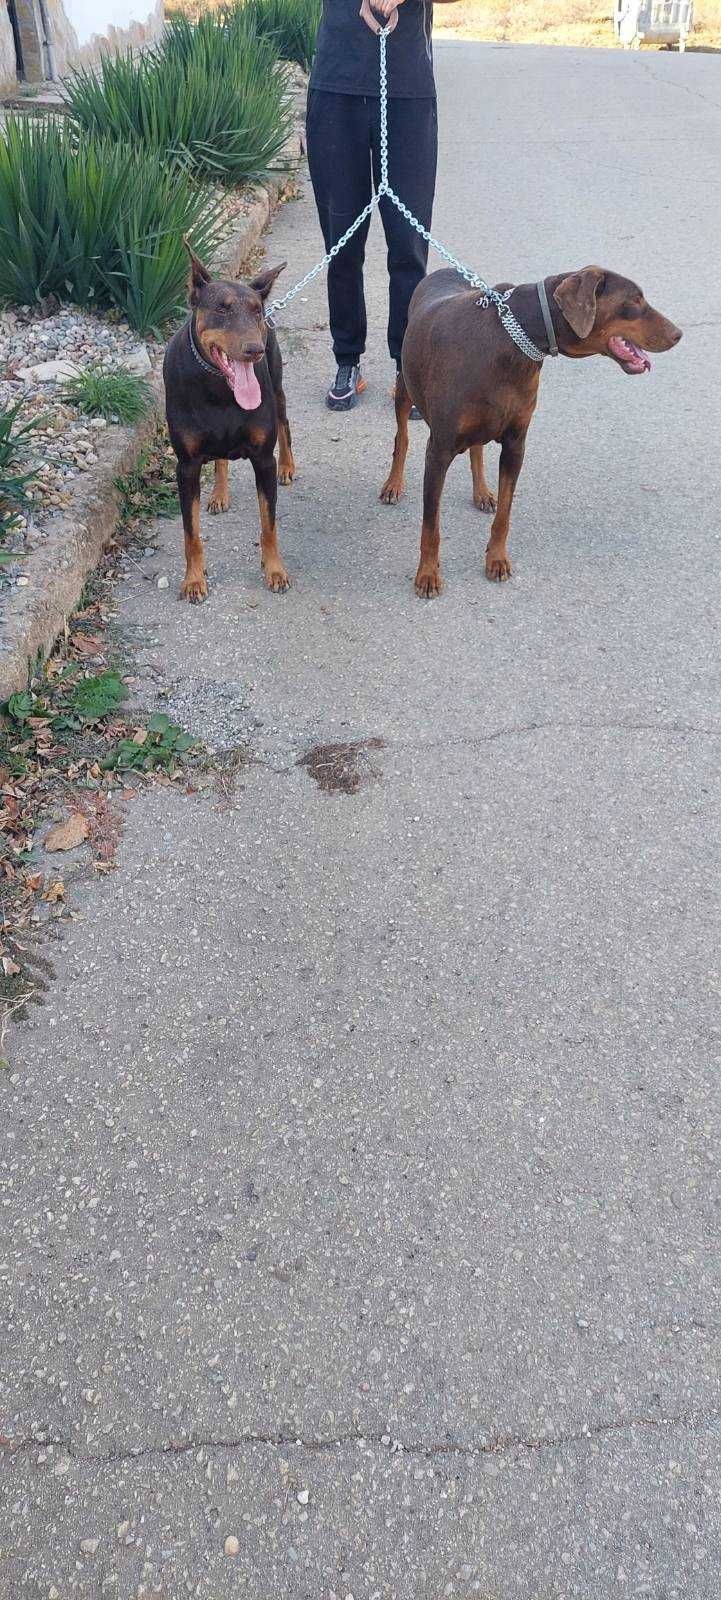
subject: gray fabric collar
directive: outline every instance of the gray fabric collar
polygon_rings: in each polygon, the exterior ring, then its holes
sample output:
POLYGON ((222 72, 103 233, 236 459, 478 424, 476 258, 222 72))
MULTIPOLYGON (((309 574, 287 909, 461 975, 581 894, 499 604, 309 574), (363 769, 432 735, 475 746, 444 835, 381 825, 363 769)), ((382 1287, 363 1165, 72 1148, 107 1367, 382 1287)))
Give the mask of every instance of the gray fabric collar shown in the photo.
POLYGON ((544 281, 540 280, 536 286, 549 346, 548 354, 552 357, 558 356, 559 351, 550 311, 548 299, 544 281))

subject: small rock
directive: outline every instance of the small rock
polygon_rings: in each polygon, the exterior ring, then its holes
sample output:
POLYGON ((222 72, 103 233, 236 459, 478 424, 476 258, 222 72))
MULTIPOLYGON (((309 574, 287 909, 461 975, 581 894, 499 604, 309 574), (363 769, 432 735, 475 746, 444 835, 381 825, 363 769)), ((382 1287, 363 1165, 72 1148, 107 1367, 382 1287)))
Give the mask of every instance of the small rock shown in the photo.
POLYGON ((303 1489, 298 1492, 296 1497, 299 1504, 303 1506, 307 1505, 309 1501, 309 1493, 308 1489, 303 1489))
POLYGON ((121 1541, 125 1540, 130 1528, 130 1524, 129 1520, 125 1520, 117 1525, 116 1532, 118 1540, 121 1541))
POLYGON ((67 360, 59 359, 42 362, 33 366, 18 369, 18 376, 27 381, 49 382, 76 377, 79 373, 79 368, 67 360))
POLYGON ((139 344, 122 359, 120 365, 127 371, 137 376, 146 376, 152 369, 152 363, 147 348, 144 344, 139 344))
POLYGON ((169 576, 163 575, 157 579, 157 585, 158 589, 167 589, 170 583, 169 576))
POLYGON ((225 1540, 224 1545, 224 1554, 228 1557, 235 1557, 239 1554, 240 1546, 238 1538, 234 1535, 228 1535, 225 1540))
POLYGON ((86 1538, 81 1541, 80 1546, 81 1554, 88 1556, 94 1556, 98 1549, 100 1542, 98 1538, 86 1538))

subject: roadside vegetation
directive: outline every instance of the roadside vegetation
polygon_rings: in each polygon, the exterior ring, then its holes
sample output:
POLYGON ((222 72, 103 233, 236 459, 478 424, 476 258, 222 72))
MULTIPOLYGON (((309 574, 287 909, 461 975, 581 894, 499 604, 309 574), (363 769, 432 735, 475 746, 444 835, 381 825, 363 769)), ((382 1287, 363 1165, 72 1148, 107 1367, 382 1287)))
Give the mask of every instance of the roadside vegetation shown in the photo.
POLYGON ((138 422, 148 413, 152 400, 152 389, 147 379, 119 369, 113 370, 97 364, 91 364, 65 383, 61 391, 61 398, 73 405, 84 415, 128 425, 138 422))
POLYGON ((62 119, 39 122, 22 117, 8 120, 0 140, 0 300, 25 306, 52 297, 86 307, 116 309, 139 331, 158 330, 186 303, 187 258, 182 241, 184 232, 193 236, 199 253, 212 255, 223 232, 220 204, 178 166, 168 163, 162 150, 121 144, 112 136, 91 132, 82 136, 62 119))
POLYGON ((247 4, 211 11, 194 24, 185 15, 171 18, 157 46, 142 55, 104 56, 96 73, 80 68, 66 82, 67 114, 49 119, 10 115, 0 133, 0 303, 24 307, 62 301, 120 314, 140 333, 161 334, 185 306, 187 261, 181 238, 187 233, 201 257, 212 258, 220 242, 234 192, 284 169, 284 149, 293 121, 286 61, 310 64, 320 0, 247 0, 247 4))
POLYGON ((30 500, 29 492, 36 479, 35 469, 28 464, 28 451, 34 431, 34 422, 20 420, 20 402, 8 408, 0 410, 0 568, 9 558, 3 547, 6 537, 14 531, 23 512, 30 500))
POLYGON ((282 151, 291 127, 291 111, 286 92, 286 75, 271 35, 260 36, 254 27, 251 13, 241 9, 204 16, 196 25, 181 17, 170 22, 158 47, 139 57, 130 54, 103 57, 98 73, 83 69, 71 74, 67 84, 69 113, 79 135, 109 136, 137 149, 160 153, 172 169, 206 183, 236 186, 265 178, 282 164, 282 151))
MULTIPOLYGON (((613 3, 601 4, 599 0, 458 0, 458 3, 437 7, 434 14, 434 27, 440 33, 449 32, 465 37, 504 42, 613 47, 613 3)), ((689 40, 688 49, 721 50, 721 0, 695 0, 695 29, 689 40)))

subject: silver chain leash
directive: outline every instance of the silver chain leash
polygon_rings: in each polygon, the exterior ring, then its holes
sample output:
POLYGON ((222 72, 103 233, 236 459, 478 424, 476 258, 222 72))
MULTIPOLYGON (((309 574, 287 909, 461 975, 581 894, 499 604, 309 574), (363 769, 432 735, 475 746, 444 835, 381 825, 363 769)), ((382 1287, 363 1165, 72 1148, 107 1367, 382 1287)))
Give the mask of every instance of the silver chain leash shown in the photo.
POLYGON ((528 336, 515 317, 508 302, 512 288, 502 294, 455 257, 429 232, 397 195, 390 185, 388 175, 387 61, 386 56, 387 39, 390 29, 388 25, 379 33, 380 59, 380 138, 381 180, 367 205, 338 241, 313 268, 280 299, 273 302, 266 312, 266 321, 271 327, 275 326, 275 314, 281 310, 317 276, 326 269, 384 197, 396 207, 408 222, 442 258, 472 287, 482 291, 477 305, 484 309, 494 305, 505 330, 523 353, 535 363, 543 363, 544 355, 528 336))

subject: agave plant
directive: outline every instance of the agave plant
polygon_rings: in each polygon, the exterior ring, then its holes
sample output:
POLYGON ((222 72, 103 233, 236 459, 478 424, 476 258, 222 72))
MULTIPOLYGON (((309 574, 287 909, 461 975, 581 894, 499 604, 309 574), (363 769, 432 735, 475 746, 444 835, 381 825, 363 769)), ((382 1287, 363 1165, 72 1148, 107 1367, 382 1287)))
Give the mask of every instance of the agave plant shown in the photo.
POLYGON ((80 133, 62 123, 9 119, 0 137, 0 300, 30 303, 51 293, 84 305, 116 306, 139 331, 157 330, 184 305, 188 261, 182 243, 184 233, 192 233, 199 253, 212 256, 223 232, 219 204, 186 173, 169 164, 160 150, 122 144, 110 134, 80 133))
POLYGON ((22 401, 6 409, 0 409, 0 566, 4 565, 8 558, 2 548, 3 539, 16 525, 19 516, 28 499, 28 491, 36 476, 36 471, 26 465, 29 446, 37 423, 35 418, 19 423, 18 418, 22 401))
POLYGON ((291 109, 287 98, 285 73, 270 37, 257 38, 250 17, 205 15, 196 26, 181 17, 171 24, 159 45, 138 59, 129 54, 103 58, 98 74, 79 68, 70 77, 67 87, 69 114, 77 129, 103 134, 169 155, 178 168, 215 183, 234 185, 261 180, 282 166, 282 150, 291 128, 291 109))
POLYGON ((246 24, 251 21, 257 35, 270 37, 281 59, 295 62, 306 71, 310 70, 315 50, 315 43, 322 10, 322 0, 246 0, 238 9, 245 18, 246 24))

